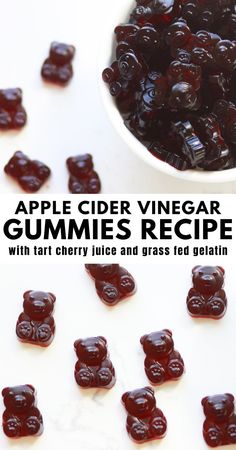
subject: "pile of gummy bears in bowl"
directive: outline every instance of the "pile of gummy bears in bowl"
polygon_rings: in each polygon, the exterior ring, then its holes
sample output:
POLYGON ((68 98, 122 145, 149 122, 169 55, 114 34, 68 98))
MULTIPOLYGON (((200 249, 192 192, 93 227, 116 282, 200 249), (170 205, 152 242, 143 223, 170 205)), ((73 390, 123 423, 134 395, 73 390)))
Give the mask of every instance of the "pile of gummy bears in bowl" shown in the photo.
POLYGON ((218 171, 236 167, 236 0, 136 0, 137 5, 131 12, 128 23, 119 25, 115 28, 116 46, 116 60, 103 71, 103 79, 107 84, 127 127, 136 138, 141 141, 154 156, 179 170, 196 169, 210 171, 218 171))

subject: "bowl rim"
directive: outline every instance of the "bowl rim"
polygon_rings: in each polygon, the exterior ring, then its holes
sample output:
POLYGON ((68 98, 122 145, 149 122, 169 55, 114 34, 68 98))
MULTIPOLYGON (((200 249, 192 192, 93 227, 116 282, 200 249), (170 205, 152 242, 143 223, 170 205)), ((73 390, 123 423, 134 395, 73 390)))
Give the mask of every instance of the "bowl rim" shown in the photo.
MULTIPOLYGON (((236 181, 236 168, 227 169, 222 171, 203 171, 191 169, 184 171, 180 171, 171 166, 167 163, 153 156, 147 149, 127 128, 124 123, 121 115, 115 104, 114 98, 110 94, 107 84, 102 80, 102 72, 110 63, 111 56, 105 54, 107 47, 105 44, 105 46, 101 46, 99 54, 99 75, 98 82, 100 94, 108 117, 114 128, 120 137, 133 152, 134 153, 147 164, 158 171, 181 180, 207 184, 220 183, 224 183, 236 181)), ((110 43, 110 46, 113 46, 114 41, 112 35, 110 43)))

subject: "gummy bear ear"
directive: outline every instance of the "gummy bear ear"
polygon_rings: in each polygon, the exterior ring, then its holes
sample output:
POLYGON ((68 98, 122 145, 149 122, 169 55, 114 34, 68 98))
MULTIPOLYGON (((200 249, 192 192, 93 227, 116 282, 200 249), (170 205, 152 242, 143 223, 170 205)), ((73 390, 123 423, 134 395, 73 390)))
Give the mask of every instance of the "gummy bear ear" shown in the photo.
POLYGON ((234 396, 232 394, 228 393, 226 394, 225 394, 228 399, 233 402, 234 402, 234 396))
POLYGON ((2 396, 4 397, 9 393, 10 389, 8 386, 6 389, 5 387, 2 391, 2 396))
POLYGON ((35 392, 35 388, 30 384, 25 385, 31 389, 33 393, 35 392))
POLYGON ((168 329, 163 329, 163 331, 170 335, 172 338, 172 332, 168 329))
POLYGON ((79 339, 75 341, 74 344, 74 348, 77 349, 77 347, 82 341, 82 339, 79 339))
POLYGON ((54 304, 55 300, 56 302, 56 297, 53 293, 49 292, 49 294, 54 304))
POLYGON ((107 342, 106 338, 102 336, 98 336, 99 339, 102 340, 106 345, 107 343, 107 342))
POLYGON ((153 395, 154 395, 154 391, 152 387, 148 386, 147 385, 144 389, 149 392, 153 395))
POLYGON ((144 335, 140 338, 140 343, 143 345, 148 335, 146 334, 144 335))
POLYGON ((32 290, 27 290, 29 291, 24 292, 23 297, 25 299, 27 299, 31 291, 32 293, 32 290))
POLYGON ((125 403, 130 393, 129 391, 127 392, 122 395, 122 401, 125 405, 125 403))
POLYGON ((202 403, 203 407, 208 399, 208 396, 204 397, 201 401, 201 405, 202 403))
POLYGON ((198 269, 202 266, 199 265, 197 266, 195 266, 192 270, 192 274, 193 274, 198 271, 198 269))
POLYGON ((217 266, 217 268, 221 271, 223 275, 225 274, 225 270, 220 266, 217 266))

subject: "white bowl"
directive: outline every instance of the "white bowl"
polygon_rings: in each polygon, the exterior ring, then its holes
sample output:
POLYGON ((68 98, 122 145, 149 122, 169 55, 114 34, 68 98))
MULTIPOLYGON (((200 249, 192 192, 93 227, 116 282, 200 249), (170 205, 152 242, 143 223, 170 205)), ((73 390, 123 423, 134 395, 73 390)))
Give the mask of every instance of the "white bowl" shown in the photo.
POLYGON ((168 164, 158 159, 151 154, 142 143, 138 141, 126 127, 123 122, 123 119, 118 110, 112 97, 109 92, 108 85, 102 81, 101 74, 103 69, 109 66, 112 60, 112 53, 114 53, 114 27, 120 23, 127 22, 128 13, 127 8, 128 0, 119 0, 119 2, 110 2, 107 13, 109 18, 103 28, 102 33, 102 46, 99 61, 99 84, 103 102, 109 117, 114 127, 130 149, 144 161, 154 168, 164 173, 183 180, 205 183, 222 183, 236 180, 236 168, 230 169, 223 171, 210 171, 212 172, 193 170, 179 171, 172 167, 168 164))

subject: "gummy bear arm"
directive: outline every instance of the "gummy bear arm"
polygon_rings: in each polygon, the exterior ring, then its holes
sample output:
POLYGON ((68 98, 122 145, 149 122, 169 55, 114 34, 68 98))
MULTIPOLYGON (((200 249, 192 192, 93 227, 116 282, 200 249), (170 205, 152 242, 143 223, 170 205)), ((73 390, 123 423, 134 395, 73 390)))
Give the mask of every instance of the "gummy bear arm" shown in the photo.
POLYGON ((31 322, 31 319, 26 313, 22 312, 18 318, 18 323, 24 321, 31 322))
POLYGON ((191 288, 188 293, 187 299, 188 301, 191 297, 196 296, 201 296, 199 292, 199 290, 198 292, 195 288, 191 288))
POLYGON ((151 416, 151 420, 156 417, 160 417, 165 419, 165 417, 163 413, 159 408, 156 408, 152 411, 151 416))
POLYGON ((214 294, 214 298, 215 297, 222 299, 226 304, 227 300, 226 295, 224 290, 222 289, 218 291, 214 294))
POLYGON ((152 358, 146 357, 145 360, 144 365, 145 363, 145 368, 148 369, 152 366, 158 364, 156 365, 160 366, 164 365, 168 363, 169 357, 160 359, 161 360, 157 360, 152 358))
POLYGON ((51 316, 46 317, 43 321, 43 323, 49 325, 53 330, 55 327, 55 322, 53 317, 51 316))
POLYGON ((110 359, 109 358, 105 358, 107 359, 103 360, 100 366, 102 368, 106 368, 110 369, 112 373, 114 372, 114 368, 112 363, 110 359))
POLYGON ((119 267, 118 277, 122 276, 123 275, 127 275, 131 276, 131 274, 124 268, 123 267, 119 267))
POLYGON ((217 424, 213 421, 206 419, 203 424, 203 430, 206 434, 208 431, 208 430, 213 428, 220 432, 221 432, 221 430, 222 424, 217 424))
POLYGON ((129 414, 128 414, 126 422, 127 427, 131 428, 134 424, 137 424, 141 422, 140 419, 139 419, 136 417, 129 414))
POLYGON ((30 408, 27 412, 27 417, 32 416, 34 416, 38 418, 38 421, 39 419, 42 423, 42 416, 38 408, 34 406, 30 408))
POLYGON ((229 418, 228 421, 228 425, 235 424, 236 424, 236 414, 233 413, 229 418))
POLYGON ((75 369, 77 371, 78 371, 82 369, 86 369, 88 370, 90 369, 88 365, 84 363, 79 360, 76 362, 75 369))
POLYGON ((3 421, 8 421, 8 420, 16 417, 16 414, 11 413, 7 410, 6 409, 3 413, 3 417, 2 415, 3 421))
POLYGON ((179 361, 183 363, 184 363, 182 358, 180 354, 177 350, 174 349, 170 355, 169 356, 169 362, 174 359, 179 361))

